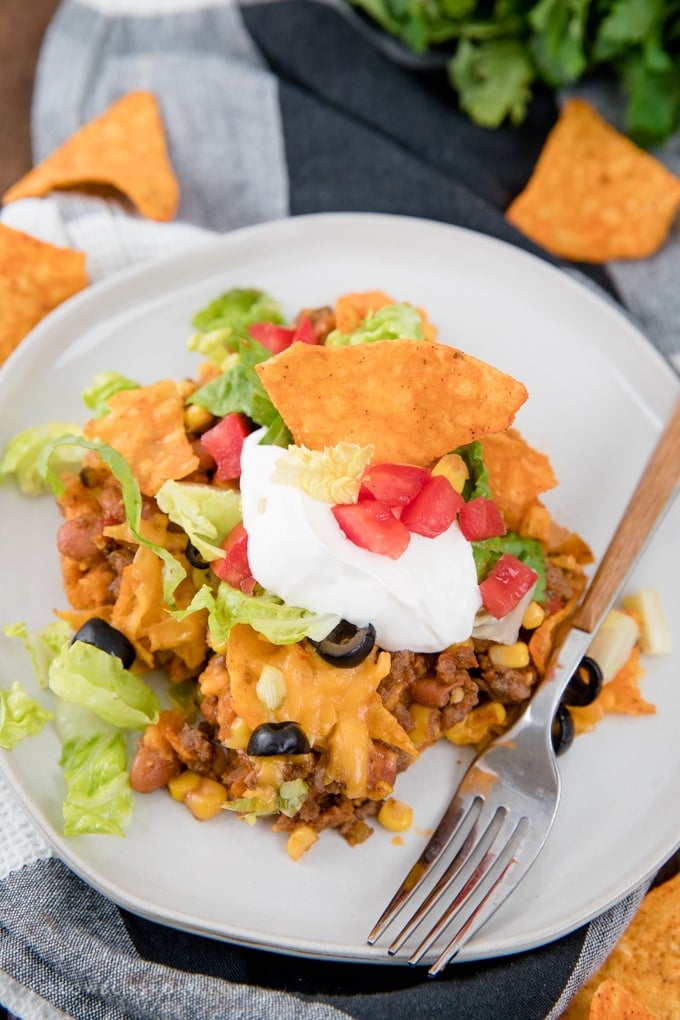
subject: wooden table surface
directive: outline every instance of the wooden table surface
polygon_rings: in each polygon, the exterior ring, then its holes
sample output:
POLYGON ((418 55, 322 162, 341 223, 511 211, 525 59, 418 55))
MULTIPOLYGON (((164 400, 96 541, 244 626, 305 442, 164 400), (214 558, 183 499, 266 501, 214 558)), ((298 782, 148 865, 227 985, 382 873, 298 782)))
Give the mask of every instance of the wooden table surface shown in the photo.
POLYGON ((0 195, 31 167, 30 126, 30 110, 35 68, 40 45, 47 26, 57 7, 59 0, 0 0, 0 195))

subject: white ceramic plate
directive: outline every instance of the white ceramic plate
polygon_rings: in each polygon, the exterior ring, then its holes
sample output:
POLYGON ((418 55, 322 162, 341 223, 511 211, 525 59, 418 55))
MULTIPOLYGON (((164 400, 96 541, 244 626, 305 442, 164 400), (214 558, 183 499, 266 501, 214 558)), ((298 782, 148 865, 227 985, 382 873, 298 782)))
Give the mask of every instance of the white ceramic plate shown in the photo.
MULTIPOLYGON (((291 315, 301 307, 328 303, 345 291, 377 288, 426 308, 443 339, 523 379, 531 395, 515 422, 529 441, 549 454, 561 484, 546 499, 559 521, 583 534, 598 556, 603 552, 678 391, 677 380, 664 361, 616 309, 570 277, 535 258, 488 237, 434 223, 393 217, 339 214, 291 219, 234 233, 208 247, 130 272, 93 287, 47 318, 0 372, 0 447, 20 429, 52 419, 85 419, 80 393, 98 369, 116 369, 144 383, 192 373, 198 359, 184 350, 192 315, 210 299, 232 286, 256 286, 271 292, 291 315)), ((347 960, 384 962, 384 949, 367 947, 365 936, 439 818, 461 764, 453 747, 435 747, 398 781, 397 795, 415 808, 415 824, 398 846, 384 829, 355 849, 330 832, 296 865, 286 857, 283 838, 261 823, 252 829, 227 814, 200 824, 163 792, 136 799, 134 821, 127 838, 89 837, 66 839, 60 834, 61 780, 57 737, 50 727, 0 757, 2 771, 58 854, 83 879, 129 910, 175 927, 281 951, 347 960)), ((609 718, 592 734, 580 737, 561 762, 563 797, 556 825, 541 858, 522 886, 460 958, 487 958, 535 947, 578 927, 629 892, 675 850, 680 830, 678 711, 680 706, 677 655, 648 662, 643 694, 658 707, 656 716, 609 718)), ((26 500, 7 487, 1 491, 0 559, 4 581, 0 589, 0 625, 22 619, 38 629, 50 621, 52 608, 63 605, 54 535, 59 518, 50 498, 26 500)), ((660 590, 672 631, 679 635, 680 505, 668 514, 629 586, 652 585, 660 590)), ((3 636, 0 651, 3 677, 34 686, 23 648, 3 636)))

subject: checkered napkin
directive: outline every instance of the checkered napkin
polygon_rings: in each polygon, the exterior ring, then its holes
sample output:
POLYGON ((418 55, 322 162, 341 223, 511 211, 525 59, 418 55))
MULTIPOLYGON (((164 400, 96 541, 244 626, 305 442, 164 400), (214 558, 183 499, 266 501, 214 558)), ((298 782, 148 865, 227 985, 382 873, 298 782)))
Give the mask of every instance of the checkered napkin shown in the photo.
MULTIPOLYGON (((385 56, 354 23, 355 16, 342 0, 243 0, 241 5, 223 0, 64 0, 47 34, 37 72, 33 118, 34 155, 37 162, 122 93, 142 87, 158 95, 183 196, 175 224, 147 223, 102 200, 79 196, 20 201, 5 208, 3 221, 48 240, 86 250, 91 278, 99 279, 133 263, 203 242, 212 233, 304 213, 353 210, 414 215, 469 227, 536 251, 504 219, 501 212, 525 183, 556 112, 551 98, 539 97, 522 129, 481 131, 455 112, 452 95, 439 75, 417 75, 385 56)), ((538 950, 484 963, 453 966, 435 983, 418 970, 295 959, 172 931, 120 909, 81 882, 51 852, 0 779, 0 1002, 23 1019, 63 1017, 115 1020, 179 1018, 371 1018, 431 1017, 554 1020, 618 940, 638 907, 644 888, 578 931, 538 950)), ((680 232, 657 255, 643 262, 582 269, 604 293, 622 300, 633 318, 670 361, 680 359, 680 232)), ((680 138, 665 147, 662 158, 680 174, 680 138)))

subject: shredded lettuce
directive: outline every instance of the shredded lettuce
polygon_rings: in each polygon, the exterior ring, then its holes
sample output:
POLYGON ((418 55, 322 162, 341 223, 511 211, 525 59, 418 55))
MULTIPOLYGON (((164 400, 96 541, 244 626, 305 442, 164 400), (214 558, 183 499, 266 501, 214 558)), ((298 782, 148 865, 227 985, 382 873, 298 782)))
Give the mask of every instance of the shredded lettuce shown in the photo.
POLYGON ((463 459, 468 469, 469 476, 465 483, 462 494, 466 502, 474 498, 481 497, 489 499, 493 498, 490 486, 488 471, 483 459, 481 442, 474 441, 453 451, 463 459))
POLYGON ((38 734, 46 722, 53 717, 52 713, 31 698, 20 683, 16 682, 8 689, 0 689, 0 746, 8 751, 26 737, 38 734))
POLYGON ((262 384, 255 370, 255 366, 271 357, 271 351, 248 335, 238 338, 236 350, 237 358, 230 361, 227 369, 194 392, 188 399, 188 403, 201 405, 218 417, 222 417, 231 412, 244 413, 259 425, 269 426, 276 420, 277 413, 262 384))
POLYGON ((375 311, 369 311, 358 327, 350 334, 344 334, 337 330, 332 331, 326 339, 325 346, 334 347, 353 345, 382 340, 401 339, 424 339, 421 314, 413 306, 406 303, 386 305, 375 311))
POLYGON ((61 765, 66 783, 66 795, 62 806, 65 836, 74 836, 88 833, 122 836, 132 817, 133 800, 127 768, 127 749, 124 734, 104 722, 88 709, 60 702, 57 711, 57 725, 62 741, 61 765))
POLYGON ((61 620, 56 620, 40 631, 30 631, 24 622, 6 626, 1 629, 9 637, 21 640, 30 657, 34 672, 41 687, 47 687, 49 665, 57 654, 63 649, 72 636, 72 630, 69 624, 61 620))
POLYGON ((203 609, 208 610, 208 623, 211 639, 217 648, 227 642, 233 627, 238 624, 248 624, 275 644, 287 644, 299 642, 306 637, 320 641, 341 621, 338 615, 326 613, 314 613, 304 609, 289 606, 270 593, 248 596, 222 581, 215 592, 206 584, 198 591, 187 608, 173 613, 180 620, 191 613, 203 609))
POLYGON ((278 794, 278 810, 283 814, 289 817, 293 817, 301 808, 308 795, 309 789, 308 785, 301 778, 282 782, 278 794))
POLYGON ((301 778, 283 782, 276 793, 272 790, 259 790, 257 794, 226 802, 224 808, 242 815, 248 824, 253 824, 258 816, 265 816, 280 813, 292 818, 299 811, 307 797, 309 790, 308 785, 301 778))
POLYGON ((251 323, 267 321, 278 324, 284 321, 278 304, 265 292, 255 289, 234 288, 212 301, 194 316, 192 323, 196 330, 188 342, 188 349, 197 351, 219 367, 225 367, 225 360, 230 353, 238 352, 239 342, 247 336, 247 328, 251 323))
POLYGON ((156 495, 156 501, 161 510, 168 515, 169 519, 185 531, 193 545, 208 562, 223 557, 224 553, 219 545, 241 519, 241 495, 236 491, 198 483, 186 483, 170 480, 165 482, 156 495))
POLYGON ((180 562, 166 549, 144 538, 139 531, 141 517, 142 499, 137 481, 125 458, 113 448, 98 441, 90 441, 78 435, 63 435, 44 445, 39 453, 37 469, 40 475, 58 496, 64 489, 58 473, 54 470, 52 459, 55 450, 64 446, 71 446, 94 451, 109 468, 120 484, 127 524, 136 540, 156 554, 163 562, 163 594, 165 602, 170 606, 174 606, 174 593, 177 587, 186 576, 186 571, 180 562))
MULTIPOLYGON (((14 475, 22 494, 33 496, 42 494, 48 488, 38 466, 41 451, 50 442, 56 450, 57 440, 68 435, 82 436, 81 427, 77 424, 59 421, 55 421, 48 424, 31 427, 19 433, 9 441, 0 464, 0 483, 14 475)), ((59 462, 55 459, 51 467, 56 477, 67 471, 78 471, 83 455, 72 446, 70 449, 60 449, 59 462)))
POLYGON ((96 374, 91 383, 82 393, 83 402, 92 411, 95 418, 99 418, 107 414, 110 410, 108 402, 111 396, 121 391, 139 388, 140 384, 114 371, 103 371, 96 374))
POLYGON ((353 503, 357 501, 361 485, 362 476, 374 453, 374 447, 340 442, 317 452, 302 446, 289 446, 287 452, 279 456, 274 469, 273 480, 280 483, 299 487, 313 498, 331 503, 353 503))
POLYGON ((123 729, 142 730, 149 724, 157 721, 160 711, 160 703, 155 693, 138 677, 123 667, 119 659, 92 645, 76 640, 60 652, 50 664, 48 681, 49 687, 57 697, 66 702, 87 708, 113 726, 123 729))

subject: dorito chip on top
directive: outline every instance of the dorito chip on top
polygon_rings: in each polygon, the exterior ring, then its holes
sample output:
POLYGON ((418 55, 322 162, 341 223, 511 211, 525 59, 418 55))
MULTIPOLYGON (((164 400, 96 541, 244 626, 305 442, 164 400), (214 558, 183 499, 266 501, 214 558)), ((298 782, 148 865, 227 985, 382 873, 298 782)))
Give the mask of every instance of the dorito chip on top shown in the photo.
POLYGON ((62 302, 88 285, 84 253, 51 245, 0 223, 0 365, 4 362, 21 341, 45 316, 62 302))
POLYGON ((179 201, 179 187, 168 155, 162 119, 156 98, 151 92, 135 91, 126 94, 101 114, 86 124, 6 192, 3 198, 4 203, 27 197, 41 197, 54 190, 103 187, 113 188, 122 193, 134 204, 141 214, 152 220, 167 221, 174 217, 179 201))
POLYGON ((616 259, 639 259, 654 253, 666 239, 680 205, 680 181, 658 161, 613 128, 586 101, 571 99, 566 103, 556 124, 550 133, 528 184, 507 210, 507 219, 527 236, 557 256, 593 263, 616 259))
POLYGON ((344 441, 364 445, 374 444, 376 462, 397 462, 424 465, 457 447, 484 435, 508 428, 528 394, 523 384, 490 365, 447 345, 427 341, 389 340, 353 346, 334 348, 297 343, 256 367, 263 384, 297 444, 316 450, 344 441))

